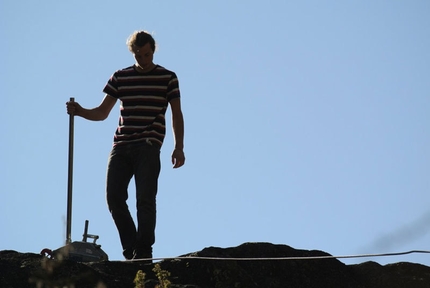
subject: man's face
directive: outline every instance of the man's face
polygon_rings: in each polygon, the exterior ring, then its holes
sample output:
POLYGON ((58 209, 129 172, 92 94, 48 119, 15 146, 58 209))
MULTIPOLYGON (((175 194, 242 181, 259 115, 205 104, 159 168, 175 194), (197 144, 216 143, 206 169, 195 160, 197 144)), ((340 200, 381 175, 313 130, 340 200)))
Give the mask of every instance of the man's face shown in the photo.
POLYGON ((141 47, 135 46, 133 46, 133 52, 132 50, 135 59, 139 66, 144 69, 152 65, 153 63, 153 56, 154 52, 153 52, 149 43, 147 43, 147 44, 141 47))

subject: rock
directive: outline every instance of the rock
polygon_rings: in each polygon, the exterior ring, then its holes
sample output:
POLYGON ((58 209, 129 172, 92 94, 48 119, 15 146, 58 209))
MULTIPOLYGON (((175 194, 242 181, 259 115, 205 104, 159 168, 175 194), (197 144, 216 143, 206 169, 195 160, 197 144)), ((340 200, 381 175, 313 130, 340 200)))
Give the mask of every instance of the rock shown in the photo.
MULTIPOLYGON (((278 245, 267 243, 246 243, 237 247, 227 248, 209 247, 200 251, 181 256, 181 259, 170 259, 159 262, 161 269, 170 272, 171 288, 251 288, 255 287, 274 288, 282 287, 313 288, 329 287, 362 288, 394 288, 398 287, 419 288, 430 288, 430 267, 418 264, 402 262, 383 266, 373 262, 367 262, 356 265, 346 265, 335 258, 306 260, 302 259, 294 260, 244 260, 197 259, 193 257, 228 258, 264 258, 331 256, 325 252, 314 250, 300 250, 284 245, 278 245)), ((52 260, 37 254, 27 253, 6 250, 0 252, 0 287, 95 287, 100 288, 135 287, 133 281, 138 270, 142 270, 146 275, 145 288, 155 287, 158 283, 157 277, 152 270, 155 264, 146 264, 138 262, 124 261, 110 261, 83 263, 66 260, 60 261, 52 260)))

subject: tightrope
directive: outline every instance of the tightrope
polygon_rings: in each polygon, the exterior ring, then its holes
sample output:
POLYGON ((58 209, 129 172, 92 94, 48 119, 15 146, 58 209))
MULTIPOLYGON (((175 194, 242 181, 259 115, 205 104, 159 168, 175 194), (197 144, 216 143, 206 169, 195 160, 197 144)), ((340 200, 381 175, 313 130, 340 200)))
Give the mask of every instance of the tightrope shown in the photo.
POLYGON ((286 257, 217 257, 195 256, 186 256, 170 257, 150 258, 127 260, 124 261, 145 261, 151 260, 155 261, 166 260, 209 260, 232 261, 268 261, 291 260, 308 260, 331 259, 359 258, 376 257, 397 256, 410 254, 417 253, 426 254, 430 254, 430 251, 426 250, 410 250, 412 251, 388 253, 370 254, 344 255, 340 256, 325 255, 319 256, 286 257))

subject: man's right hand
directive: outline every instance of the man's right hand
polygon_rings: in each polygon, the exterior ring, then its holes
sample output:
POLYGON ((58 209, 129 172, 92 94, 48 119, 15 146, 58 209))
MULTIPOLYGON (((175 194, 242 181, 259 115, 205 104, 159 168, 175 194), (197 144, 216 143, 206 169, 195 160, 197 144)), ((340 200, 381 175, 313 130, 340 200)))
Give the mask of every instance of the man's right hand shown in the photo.
POLYGON ((75 115, 80 116, 80 112, 81 112, 83 108, 81 107, 79 103, 75 102, 67 101, 69 102, 66 102, 67 113, 70 115, 75 115))

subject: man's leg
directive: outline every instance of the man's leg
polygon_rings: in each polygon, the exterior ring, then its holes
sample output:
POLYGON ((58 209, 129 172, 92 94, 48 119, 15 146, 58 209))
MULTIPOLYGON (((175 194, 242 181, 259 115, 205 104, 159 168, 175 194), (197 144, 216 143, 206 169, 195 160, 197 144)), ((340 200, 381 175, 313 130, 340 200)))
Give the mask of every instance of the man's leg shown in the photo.
POLYGON ((106 192, 108 207, 118 230, 123 250, 123 254, 126 259, 132 259, 135 246, 136 236, 136 228, 132 217, 130 214, 126 201, 128 198, 128 191, 127 191, 130 180, 133 175, 133 171, 131 163, 129 163, 125 148, 114 147, 111 152, 108 160, 106 192))
POLYGON ((152 246, 155 241, 156 211, 156 198, 158 183, 158 177, 161 169, 160 158, 160 150, 158 146, 142 145, 136 158, 135 173, 136 191, 137 219, 138 223, 137 234, 137 240, 135 254, 135 259, 146 258, 152 258, 152 246))

